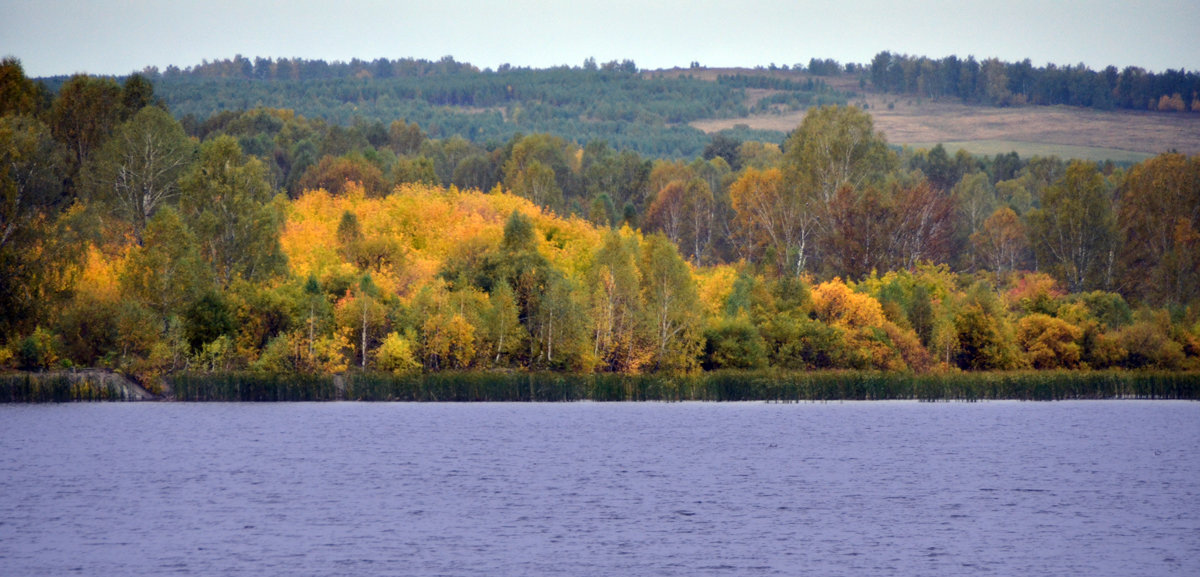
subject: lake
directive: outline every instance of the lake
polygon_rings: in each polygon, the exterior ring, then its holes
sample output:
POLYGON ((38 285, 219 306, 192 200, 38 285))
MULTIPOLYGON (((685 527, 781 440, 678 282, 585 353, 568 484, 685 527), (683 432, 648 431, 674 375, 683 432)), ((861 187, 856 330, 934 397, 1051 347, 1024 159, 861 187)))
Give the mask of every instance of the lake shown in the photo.
POLYGON ((981 575, 1200 576, 1200 403, 1175 400, 957 403, 861 402, 818 404, 716 403, 415 404, 401 403, 190 404, 172 403, 0 405, 0 575, 426 575, 432 576, 981 575))

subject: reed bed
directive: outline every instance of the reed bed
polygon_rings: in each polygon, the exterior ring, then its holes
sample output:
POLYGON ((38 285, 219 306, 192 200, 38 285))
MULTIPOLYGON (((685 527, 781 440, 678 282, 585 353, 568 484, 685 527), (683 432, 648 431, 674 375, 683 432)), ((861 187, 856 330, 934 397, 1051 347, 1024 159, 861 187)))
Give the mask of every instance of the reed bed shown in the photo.
POLYGON ((838 371, 832 372, 719 371, 692 375, 638 375, 499 372, 449 372, 403 375, 376 373, 352 373, 342 376, 320 375, 272 375, 255 373, 199 374, 177 375, 168 379, 177 401, 240 401, 247 402, 352 400, 363 401, 451 402, 688 401, 769 401, 906 400, 941 401, 1109 399, 1119 398, 1200 400, 1200 373, 1028 371, 1012 372, 925 374, 838 371))
POLYGON ((327 401, 339 399, 334 376, 305 374, 284 375, 247 372, 226 373, 182 374, 172 376, 167 379, 176 400, 185 401, 267 402, 327 401))
POLYGON ((86 377, 73 379, 69 376, 62 374, 52 374, 23 373, 17 374, 0 375, 0 403, 56 403, 86 401, 123 401, 129 399, 119 387, 95 378, 86 377))

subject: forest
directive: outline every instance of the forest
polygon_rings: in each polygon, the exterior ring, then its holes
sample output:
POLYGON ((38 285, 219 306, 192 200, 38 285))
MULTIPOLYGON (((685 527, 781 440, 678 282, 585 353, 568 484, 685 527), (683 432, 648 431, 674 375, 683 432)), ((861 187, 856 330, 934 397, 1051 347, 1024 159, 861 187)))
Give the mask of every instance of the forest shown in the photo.
MULTIPOLYGON (((257 58, 253 62, 243 57, 206 63, 186 69, 149 70, 142 72, 168 107, 189 126, 224 111, 263 107, 289 109, 307 118, 344 126, 359 122, 387 124, 401 118, 419 124, 431 138, 463 137, 480 145, 508 140, 518 133, 551 133, 578 144, 602 139, 619 150, 629 149, 655 157, 691 158, 700 154, 709 137, 686 123, 697 119, 738 117, 780 102, 795 109, 812 104, 844 103, 847 98, 818 79, 774 85, 783 93, 754 107, 746 104, 745 89, 760 87, 765 79, 733 75, 710 82, 687 76, 642 76, 632 61, 598 64, 589 59, 583 66, 534 69, 503 66, 497 70, 482 70, 448 57, 436 62, 411 59, 339 62, 257 58)), ((742 136, 779 143, 783 133, 743 131, 742 136)), ((51 79, 51 86, 66 79, 51 79)))
MULTIPOLYGON (((242 371, 271 375, 351 373, 434 374, 445 371, 556 371, 569 374, 695 374, 723 370, 845 370, 927 374, 1019 370, 1200 370, 1200 159, 1168 152, 1129 167, 1008 154, 977 158, 961 151, 896 149, 875 131, 869 112, 849 105, 815 105, 781 144, 723 132, 711 137, 690 157, 651 154, 600 138, 581 141, 546 131, 515 132, 481 142, 458 134, 438 137, 416 121, 355 118, 345 124, 258 102, 180 119, 154 80, 140 73, 118 80, 77 75, 50 87, 26 77, 17 59, 0 63, 0 367, 8 369, 109 368, 154 388, 165 376, 242 371)), ((570 72, 616 81, 636 70, 631 63, 570 72)), ((730 78, 721 90, 761 81, 730 78)))
POLYGON ((1063 105, 1101 109, 1121 109, 1172 112, 1200 112, 1200 73, 1179 69, 1156 73, 1132 65, 1121 70, 1111 65, 1097 72, 1082 64, 1077 65, 1034 67, 1029 59, 1014 63, 991 58, 979 62, 973 57, 962 59, 952 55, 941 59, 894 54, 886 51, 877 54, 865 69, 875 90, 929 99, 954 98, 967 102, 996 106, 1045 105, 1063 105))

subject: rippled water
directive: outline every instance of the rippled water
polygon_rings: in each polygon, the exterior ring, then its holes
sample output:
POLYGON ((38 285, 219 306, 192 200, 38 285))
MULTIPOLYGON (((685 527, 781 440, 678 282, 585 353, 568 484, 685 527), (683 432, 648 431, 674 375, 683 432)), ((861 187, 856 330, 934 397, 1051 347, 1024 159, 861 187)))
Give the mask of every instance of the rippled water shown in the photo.
POLYGON ((0 575, 680 575, 1200 575, 1200 403, 1103 401, 1046 403, 644 404, 85 404, 0 407, 0 575))

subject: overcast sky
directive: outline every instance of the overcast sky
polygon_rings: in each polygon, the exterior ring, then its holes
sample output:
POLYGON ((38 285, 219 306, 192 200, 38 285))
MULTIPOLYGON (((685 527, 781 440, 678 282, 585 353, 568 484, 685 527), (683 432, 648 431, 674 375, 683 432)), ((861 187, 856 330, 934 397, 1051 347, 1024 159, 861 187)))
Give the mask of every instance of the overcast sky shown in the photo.
POLYGON ((150 66, 186 66, 234 56, 297 57, 336 60, 415 57, 435 60, 447 55, 481 67, 579 65, 590 56, 601 62, 630 59, 643 69, 685 67, 695 60, 708 67, 806 63, 813 57, 865 63, 881 50, 940 58, 951 54, 1014 61, 1030 58, 1035 65, 1083 63, 1093 68, 1136 65, 1155 71, 1174 69, 1200 70, 1200 0, 1084 1, 1036 0, 811 1, 597 0, 425 0, 421 1, 343 0, 248 0, 162 1, 0 0, 0 55, 19 57, 29 77, 79 73, 123 75, 150 66))

